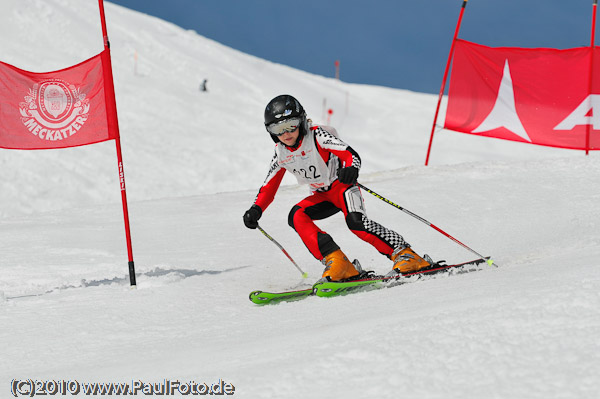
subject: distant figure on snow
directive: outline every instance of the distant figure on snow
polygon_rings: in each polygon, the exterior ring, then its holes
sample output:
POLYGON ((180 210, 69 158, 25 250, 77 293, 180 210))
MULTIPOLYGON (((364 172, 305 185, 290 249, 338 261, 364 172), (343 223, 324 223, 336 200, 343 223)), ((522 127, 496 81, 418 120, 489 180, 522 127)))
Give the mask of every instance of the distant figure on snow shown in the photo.
POLYGON ((321 280, 340 281, 361 277, 364 273, 358 262, 351 263, 329 234, 317 227, 314 221, 323 219, 342 211, 348 228, 356 235, 393 261, 393 271, 404 274, 414 272, 430 266, 433 262, 426 254, 424 259, 415 253, 399 234, 369 219, 366 214, 364 202, 360 189, 356 184, 361 164, 360 156, 348 145, 338 137, 337 132, 333 127, 313 125, 299 102, 291 95, 281 95, 269 101, 264 114, 264 124, 275 144, 275 153, 271 161, 268 174, 253 204, 244 214, 243 220, 247 228, 256 229, 263 213, 274 199, 286 170, 292 173, 300 183, 309 185, 311 194, 293 207, 288 217, 288 223, 294 229, 313 256, 325 265, 321 280))
POLYGON ((200 91, 205 92, 209 91, 207 89, 207 79, 204 79, 202 83, 200 85, 200 91))

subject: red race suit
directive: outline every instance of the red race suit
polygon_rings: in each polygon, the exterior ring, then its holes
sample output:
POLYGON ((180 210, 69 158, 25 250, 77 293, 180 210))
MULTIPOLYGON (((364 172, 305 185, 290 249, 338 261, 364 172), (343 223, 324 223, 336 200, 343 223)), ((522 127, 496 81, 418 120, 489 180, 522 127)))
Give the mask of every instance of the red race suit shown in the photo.
POLYGON ((396 247, 409 246, 399 234, 371 220, 367 217, 361 190, 355 185, 342 184, 337 178, 337 173, 340 168, 353 166, 360 170, 361 162, 359 155, 349 146, 338 137, 334 128, 326 126, 310 126, 305 137, 300 137, 293 149, 280 142, 275 145, 275 153, 272 159, 267 176, 254 202, 264 212, 273 200, 286 171, 291 172, 297 179, 299 183, 309 185, 311 194, 293 207, 289 214, 288 223, 299 235, 306 246, 316 259, 321 260, 327 255, 340 248, 328 234, 320 229, 314 222, 328 217, 340 211, 344 214, 347 226, 358 237, 374 246, 379 252, 389 257, 396 247))

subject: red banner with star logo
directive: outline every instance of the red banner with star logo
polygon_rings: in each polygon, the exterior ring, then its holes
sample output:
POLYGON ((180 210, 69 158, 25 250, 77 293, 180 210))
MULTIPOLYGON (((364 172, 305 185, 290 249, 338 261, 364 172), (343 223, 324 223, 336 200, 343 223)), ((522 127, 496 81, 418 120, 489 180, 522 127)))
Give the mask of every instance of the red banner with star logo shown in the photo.
POLYGON ((600 69, 600 49, 576 48, 563 50, 542 48, 528 49, 507 47, 493 48, 457 39, 455 46, 445 123, 444 128, 466 133, 547 146, 574 149, 600 149, 600 76, 593 76, 590 72, 592 67, 600 69))
POLYGON ((79 64, 58 71, 43 73, 35 73, 19 69, 0 61, 0 147, 11 149, 47 149, 73 147, 95 143, 118 138, 118 129, 114 93, 111 79, 105 79, 105 71, 109 54, 105 51, 79 64))

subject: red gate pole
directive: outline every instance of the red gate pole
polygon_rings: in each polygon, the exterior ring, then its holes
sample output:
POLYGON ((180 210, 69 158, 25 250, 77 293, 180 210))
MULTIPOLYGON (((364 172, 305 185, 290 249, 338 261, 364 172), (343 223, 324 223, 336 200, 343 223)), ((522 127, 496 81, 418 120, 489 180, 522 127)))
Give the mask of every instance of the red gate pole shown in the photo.
MULTIPOLYGON (((128 209, 127 202, 123 164, 119 130, 114 89, 111 60, 110 55, 110 44, 108 39, 104 9, 103 0, 98 0, 99 4, 100 15, 105 49, 107 56, 103 57, 104 65, 105 89, 107 104, 114 104, 114 122, 117 135, 115 139, 122 201, 127 246, 130 283, 132 287, 136 287, 136 277, 133 256, 128 209)), ((110 118, 108 110, 106 115, 110 118)))
POLYGON ((463 16, 468 0, 464 0, 462 4, 461 10, 456 28, 452 42, 450 51, 448 59, 443 78, 443 80, 440 91, 431 132, 429 144, 426 158, 425 165, 426 166, 428 165, 433 138, 443 95, 445 90, 446 82, 452 59, 456 40, 458 36, 463 16))
MULTIPOLYGON (((591 46, 590 44, 591 51, 590 60, 589 83, 589 95, 592 96, 593 86, 594 67, 595 39, 596 18, 597 10, 597 0, 594 0, 593 5, 592 27, 591 32, 591 46)), ((590 136, 592 128, 592 125, 588 123, 586 130, 586 155, 589 155, 590 141, 590 136)))

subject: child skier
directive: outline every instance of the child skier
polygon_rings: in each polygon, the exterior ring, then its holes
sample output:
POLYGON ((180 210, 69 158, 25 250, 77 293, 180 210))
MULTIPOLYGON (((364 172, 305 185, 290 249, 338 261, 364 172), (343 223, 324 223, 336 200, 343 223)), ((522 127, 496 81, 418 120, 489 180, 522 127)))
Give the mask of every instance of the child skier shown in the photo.
POLYGON ((393 270, 399 273, 409 273, 428 267, 430 263, 415 253, 399 234, 369 219, 366 215, 364 203, 360 190, 356 185, 361 163, 359 155, 338 137, 334 128, 327 126, 315 126, 307 117, 302 105, 291 95, 280 95, 271 100, 266 107, 263 120, 266 128, 275 143, 275 153, 270 165, 268 174, 252 206, 244 213, 243 220, 247 228, 256 229, 262 214, 273 201, 286 170, 294 174, 300 184, 309 184, 311 194, 293 207, 289 214, 288 223, 298 234, 312 255, 326 266, 322 278, 331 281, 341 281, 358 276, 360 272, 341 250, 331 236, 316 226, 313 220, 322 220, 342 210, 349 229, 360 238, 374 246, 378 251, 393 261, 393 270))

